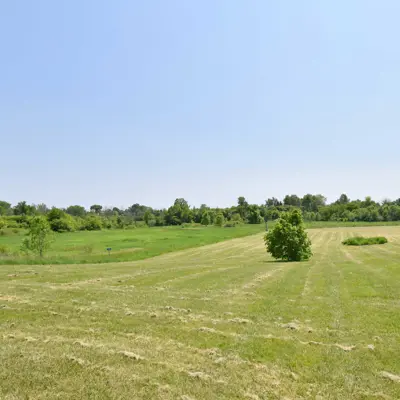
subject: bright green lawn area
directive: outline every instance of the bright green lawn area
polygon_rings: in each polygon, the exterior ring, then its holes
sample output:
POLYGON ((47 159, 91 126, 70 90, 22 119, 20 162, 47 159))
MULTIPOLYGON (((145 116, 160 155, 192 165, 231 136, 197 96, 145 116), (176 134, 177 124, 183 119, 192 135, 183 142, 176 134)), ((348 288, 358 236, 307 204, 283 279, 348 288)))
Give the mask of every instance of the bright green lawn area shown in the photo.
MULTIPOLYGON (((54 243, 44 259, 20 255, 0 256, 0 264, 61 264, 84 263, 112 262, 138 260, 174 251, 211 244, 229 239, 251 235, 262 231, 266 228, 264 224, 258 225, 242 225, 232 228, 225 228, 212 226, 206 227, 165 227, 143 228, 124 230, 85 231, 68 233, 56 234, 54 243), (112 248, 110 256, 107 251, 108 247, 112 248)), ((22 233, 15 235, 0 236, 0 246, 6 246, 10 253, 18 251, 23 237, 22 233)))
POLYGON ((261 233, 210 245, 166 254, 145 260, 123 263, 84 265, 1 266, 0 271, 0 399, 77 399, 248 400, 317 399, 354 400, 400 399, 400 227, 314 229, 309 232, 313 245, 314 256, 308 262, 290 263, 275 262, 266 253, 261 233), (340 243, 350 236, 386 236, 390 243, 380 246, 347 247, 340 243))
POLYGON ((321 228, 329 228, 352 227, 364 227, 385 226, 400 226, 400 221, 390 221, 368 222, 355 222, 333 221, 306 221, 305 224, 308 229, 321 228))

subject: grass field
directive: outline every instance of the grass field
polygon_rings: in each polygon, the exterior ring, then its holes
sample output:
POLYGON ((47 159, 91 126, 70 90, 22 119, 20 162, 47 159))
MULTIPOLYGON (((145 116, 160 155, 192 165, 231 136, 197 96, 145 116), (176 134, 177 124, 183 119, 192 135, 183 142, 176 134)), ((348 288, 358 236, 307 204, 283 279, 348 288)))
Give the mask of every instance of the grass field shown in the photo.
POLYGON ((310 229, 319 228, 333 228, 356 227, 365 227, 388 226, 400 226, 400 221, 390 221, 368 222, 364 222, 356 221, 358 222, 332 221, 306 221, 305 226, 310 229))
POLYGON ((59 264, 113 262, 139 260, 169 252, 215 243, 229 239, 246 236, 265 230, 265 224, 259 225, 240 225, 234 228, 224 228, 212 226, 206 227, 199 226, 191 227, 160 227, 123 230, 84 231, 68 233, 55 234, 55 240, 44 260, 37 257, 28 257, 20 254, 16 256, 13 252, 18 252, 25 232, 21 231, 17 234, 5 236, 0 236, 0 246, 6 246, 9 251, 9 255, 0 255, 0 264, 59 264), (108 247, 112 248, 110 256, 107 251, 108 247))
POLYGON ((260 234, 171 253, 140 261, 113 264, 6 266, 0 267, 0 399, 7 399, 247 399, 400 399, 400 227, 314 229, 309 231, 313 244, 314 258, 304 263, 274 263, 266 253, 260 234), (381 246, 349 247, 340 244, 348 236, 387 236, 389 243, 381 246))

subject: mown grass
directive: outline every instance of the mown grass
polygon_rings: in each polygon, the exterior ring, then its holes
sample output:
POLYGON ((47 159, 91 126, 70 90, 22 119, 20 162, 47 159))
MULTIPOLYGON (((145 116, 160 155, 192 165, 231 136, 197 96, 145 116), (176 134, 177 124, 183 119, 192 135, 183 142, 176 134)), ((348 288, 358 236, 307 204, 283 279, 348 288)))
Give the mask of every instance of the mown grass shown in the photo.
POLYGON ((0 236, 0 264, 64 264, 87 263, 105 263, 138 260, 174 251, 215 243, 229 239, 250 235, 265 230, 265 225, 239 225, 233 228, 225 228, 212 226, 206 227, 199 226, 191 227, 160 227, 123 230, 84 231, 68 233, 55 234, 55 240, 51 248, 43 259, 37 257, 27 256, 19 252, 22 239, 25 232, 23 230, 18 234, 0 236), (106 248, 112 248, 111 253, 107 252, 106 248))
POLYGON ((365 237, 357 236, 359 237, 355 237, 349 238, 347 239, 342 242, 343 245, 356 246, 374 245, 379 244, 385 244, 388 242, 387 238, 381 236, 377 237, 365 237))
POLYGON ((400 375, 400 315, 399 311, 400 275, 399 261, 400 227, 371 227, 366 228, 315 229, 310 232, 314 255, 310 261, 299 263, 274 262, 267 254, 260 234, 134 262, 77 266, 71 265, 1 266, 0 273, 0 398, 11 399, 197 399, 400 399, 400 385, 396 380, 400 375), (359 236, 388 236, 389 242, 386 246, 347 247, 340 244, 345 238, 359 236))

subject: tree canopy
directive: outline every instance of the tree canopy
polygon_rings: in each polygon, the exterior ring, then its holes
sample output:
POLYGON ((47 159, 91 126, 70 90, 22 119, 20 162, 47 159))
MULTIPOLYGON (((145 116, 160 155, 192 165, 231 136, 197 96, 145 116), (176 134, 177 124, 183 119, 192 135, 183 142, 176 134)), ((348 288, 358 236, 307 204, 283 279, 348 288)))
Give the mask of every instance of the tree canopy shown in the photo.
POLYGON ((49 207, 45 204, 30 204, 26 201, 21 201, 14 205, 6 201, 0 201, 0 213, 3 227, 27 227, 31 218, 40 215, 44 216, 48 221, 52 230, 59 232, 74 231, 72 230, 122 228, 144 224, 155 226, 180 225, 186 223, 206 223, 222 226, 230 222, 255 224, 279 219, 281 215, 294 209, 300 210, 305 221, 371 222, 388 221, 400 221, 400 198, 393 201, 388 199, 379 202, 374 200, 369 196, 360 200, 351 200, 346 194, 342 194, 335 200, 328 205, 325 195, 319 194, 308 194, 301 196, 294 194, 284 196, 283 200, 273 197, 268 198, 264 204, 250 204, 244 196, 239 196, 236 204, 223 208, 214 208, 202 203, 199 207, 193 207, 183 198, 177 198, 171 206, 166 209, 158 209, 138 203, 134 203, 125 209, 121 207, 104 207, 99 204, 94 204, 87 210, 84 206, 75 204, 65 208, 49 207))

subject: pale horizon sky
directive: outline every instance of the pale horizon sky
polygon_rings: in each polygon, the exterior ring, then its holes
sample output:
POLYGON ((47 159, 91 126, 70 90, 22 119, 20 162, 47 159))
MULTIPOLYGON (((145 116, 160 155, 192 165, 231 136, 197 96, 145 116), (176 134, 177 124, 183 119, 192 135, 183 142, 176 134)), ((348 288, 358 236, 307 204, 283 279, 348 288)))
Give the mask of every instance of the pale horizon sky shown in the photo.
POLYGON ((0 10, 0 184, 0 199, 14 203, 21 201, 66 207, 71 204, 117 206, 139 203, 159 208, 169 207, 177 197, 184 197, 191 205, 230 206, 242 195, 251 203, 262 204, 268 196, 282 198, 287 194, 321 193, 334 202, 342 192, 354 199, 369 195, 377 201, 400 198, 400 49, 398 45, 400 2, 393 0, 318 1, 210 0, 85 1, 17 0, 3 3, 0 10))

